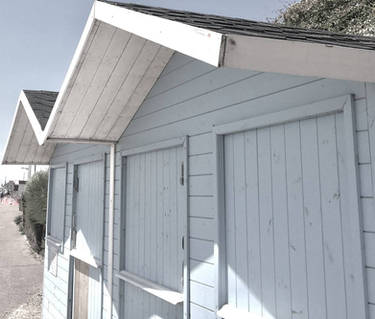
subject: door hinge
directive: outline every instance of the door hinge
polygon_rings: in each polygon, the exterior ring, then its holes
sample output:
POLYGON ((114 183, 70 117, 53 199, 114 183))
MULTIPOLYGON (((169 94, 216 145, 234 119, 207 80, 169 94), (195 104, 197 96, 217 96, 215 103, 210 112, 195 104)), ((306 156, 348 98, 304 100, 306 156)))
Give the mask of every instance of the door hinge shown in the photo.
POLYGON ((74 183, 73 184, 74 190, 75 192, 79 192, 79 179, 77 175, 74 179, 74 183))
POLYGON ((180 181, 180 183, 183 187, 185 178, 184 175, 184 162, 182 162, 181 165, 180 181))

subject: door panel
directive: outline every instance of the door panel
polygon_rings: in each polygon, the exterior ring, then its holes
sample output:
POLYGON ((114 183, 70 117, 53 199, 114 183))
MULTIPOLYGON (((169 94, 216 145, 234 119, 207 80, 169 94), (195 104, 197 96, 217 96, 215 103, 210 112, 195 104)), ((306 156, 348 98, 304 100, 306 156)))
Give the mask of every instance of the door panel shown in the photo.
POLYGON ((88 303, 89 281, 89 265, 77 259, 75 261, 74 290, 74 319, 84 319, 88 318, 88 303))
POLYGON ((64 238, 65 209, 65 197, 66 167, 60 167, 58 168, 51 168, 50 176, 51 180, 50 179, 49 206, 49 228, 48 235, 63 242, 64 238))
MULTIPOLYGON (((176 291, 183 292, 183 279, 184 251, 182 247, 182 240, 184 233, 184 215, 185 211, 183 207, 185 203, 184 186, 180 185, 180 175, 184 152, 182 146, 163 150, 128 156, 124 168, 125 186, 123 192, 125 206, 125 247, 123 263, 125 270, 146 279, 176 291)), ((125 318, 148 318, 151 313, 162 318, 182 318, 182 305, 173 306, 143 291, 128 284, 124 284, 124 310, 125 318)))
POLYGON ((348 187, 345 187, 346 174, 345 163, 345 147, 344 134, 343 113, 328 115, 224 136, 225 166, 225 191, 228 303, 233 306, 267 318, 346 318, 349 301, 347 297, 347 282, 345 251, 351 251, 344 248, 345 236, 349 236, 343 229, 348 187))
POLYGON ((74 273, 73 312, 73 319, 94 319, 101 318, 101 306, 102 304, 100 270, 91 266, 84 262, 76 258, 74 262, 75 266, 74 273))
POLYGON ((104 181, 104 170, 102 161, 89 163, 76 166, 76 173, 75 188, 75 210, 76 232, 75 246, 76 250, 86 256, 92 256, 99 260, 102 260, 103 240, 103 203, 104 181))

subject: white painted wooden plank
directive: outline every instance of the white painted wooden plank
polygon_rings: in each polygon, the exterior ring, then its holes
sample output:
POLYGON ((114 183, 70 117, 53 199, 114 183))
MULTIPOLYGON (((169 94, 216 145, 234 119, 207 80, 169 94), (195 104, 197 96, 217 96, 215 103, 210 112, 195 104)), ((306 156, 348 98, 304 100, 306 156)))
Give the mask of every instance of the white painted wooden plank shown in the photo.
POLYGON ((68 129, 69 137, 73 136, 80 137, 80 134, 85 126, 89 117, 95 108, 106 86, 102 84, 107 82, 115 70, 131 36, 129 33, 116 29, 113 33, 105 53, 95 73, 86 90, 83 90, 81 99, 77 107, 78 109, 76 114, 68 129))
POLYGON ((206 219, 193 217, 190 217, 189 222, 190 220, 190 235, 192 238, 201 239, 211 240, 211 242, 214 238, 214 221, 210 219, 206 219))
MULTIPOLYGON (((248 285, 248 267, 247 244, 248 240, 247 233, 247 213, 246 190, 246 169, 245 138, 244 134, 237 134, 233 136, 233 149, 234 187, 235 223, 234 227, 235 239, 235 263, 234 267, 236 275, 236 299, 237 307, 244 309, 249 309, 248 300, 248 295, 247 291, 248 285)), ((227 264, 230 268, 231 264, 227 264)))
MULTIPOLYGON (((277 95, 271 94, 271 88, 266 95, 259 99, 244 100, 238 105, 234 99, 223 107, 218 102, 226 98, 216 93, 216 100, 212 102, 212 109, 208 111, 223 109, 223 110, 202 115, 206 110, 202 108, 205 104, 202 100, 192 100, 182 108, 182 114, 187 115, 186 110, 197 108, 192 117, 179 117, 178 121, 171 123, 164 120, 163 126, 168 124, 168 130, 162 129, 152 132, 151 140, 163 139, 170 137, 171 132, 177 132, 182 135, 191 135, 205 132, 205 127, 209 127, 215 124, 219 124, 224 122, 237 121, 244 118, 279 110, 308 103, 326 98, 354 93, 359 97, 364 95, 364 88, 363 84, 352 82, 344 82, 329 80, 312 81, 305 85, 293 85, 290 89, 278 91, 277 95), (201 114, 198 122, 197 119, 197 114, 201 114)), ((121 144, 125 142, 129 145, 135 142, 135 140, 141 140, 150 135, 150 131, 146 130, 141 134, 137 136, 130 136, 122 140, 121 144)), ((256 84, 249 84, 240 92, 231 93, 228 90, 227 94, 238 97, 240 94, 249 95, 252 91, 248 88, 253 88, 256 84)), ((152 128, 159 128, 154 119, 152 128)), ((169 113, 176 111, 171 109, 169 113)), ((258 82, 263 80, 258 79, 258 82)), ((135 125, 135 122, 130 125, 135 125)), ((128 135, 128 130, 125 135, 128 135)), ((268 83, 270 81, 264 80, 268 83)))
POLYGON ((191 310, 191 318, 202 319, 215 319, 217 318, 215 313, 212 311, 205 308, 199 306, 199 305, 192 303, 190 304, 191 310))
POLYGON ((128 272, 123 271, 118 274, 119 278, 141 289, 174 305, 178 304, 178 303, 182 302, 183 298, 182 294, 174 291, 150 281, 144 279, 138 276, 128 272))
POLYGON ((82 93, 86 90, 94 76, 99 66, 111 40, 115 29, 114 27, 107 24, 101 23, 95 32, 95 35, 91 44, 83 60, 76 78, 74 78, 72 87, 63 105, 63 108, 55 127, 51 133, 51 137, 65 137, 68 131, 69 126, 73 119, 77 111, 77 106, 82 97, 82 93))
POLYGON ((234 135, 224 137, 224 146, 225 154, 224 163, 226 163, 225 172, 225 208, 226 214, 225 218, 226 226, 226 245, 229 249, 226 250, 226 261, 227 283, 227 298, 229 303, 237 307, 237 296, 236 263, 236 224, 235 187, 235 166, 234 162, 235 158, 234 145, 234 135))
POLYGON ((366 255, 366 266, 369 267, 375 268, 375 235, 374 233, 370 233, 366 232, 365 231, 364 235, 365 257, 366 255))
POLYGON ((101 122, 103 121, 103 116, 112 110, 112 104, 116 95, 121 88, 128 75, 145 44, 145 40, 136 36, 132 35, 116 67, 110 77, 105 88, 98 101, 96 107, 90 115, 84 128, 81 134, 81 138, 92 138, 101 122))
POLYGON ((308 309, 307 270, 306 263, 306 248, 305 231, 304 198, 302 174, 302 169, 300 135, 300 125, 298 120, 297 122, 291 123, 285 125, 285 133, 286 173, 288 194, 289 232, 289 249, 290 263, 291 285, 291 306, 292 318, 308 318, 309 314, 308 309))
MULTIPOLYGON (((368 122, 369 136, 370 142, 371 164, 371 169, 372 185, 375 185, 375 148, 375 85, 372 83, 366 83, 365 87, 366 87, 367 104, 368 122)), ((371 194, 372 197, 375 196, 375 190, 373 187, 371 194)), ((362 190, 363 188, 361 180, 361 195, 363 196, 362 190)), ((360 179, 362 180, 363 176, 360 172, 360 179)))
POLYGON ((374 58, 372 50, 363 50, 335 45, 326 45, 322 43, 314 43, 303 41, 286 41, 283 39, 274 39, 262 37, 238 35, 227 35, 223 66, 255 70, 266 72, 275 72, 287 74, 294 74, 302 76, 314 76, 338 79, 374 82, 375 79, 372 70, 374 66, 371 62, 374 58))
POLYGON ((215 292, 213 288, 193 281, 190 281, 190 292, 191 302, 202 306, 209 310, 214 311, 215 309, 215 292))
POLYGON ((35 139, 34 133, 30 123, 27 123, 25 127, 25 131, 24 136, 20 144, 19 145, 19 149, 17 155, 16 161, 19 163, 25 163, 25 158, 28 154, 30 146, 33 144, 33 139, 35 139))
MULTIPOLYGON (((31 135, 32 136, 32 140, 31 140, 25 156, 23 161, 25 162, 23 163, 30 163, 34 162, 35 155, 36 155, 40 147, 35 137, 34 132, 32 132, 31 135)), ((38 162, 36 161, 35 161, 36 163, 38 162)))
POLYGON ((303 213, 305 217, 306 254, 308 291, 309 300, 309 317, 314 318, 326 318, 326 302, 324 261, 321 214, 320 203, 320 194, 319 177, 317 136, 316 119, 311 119, 300 122, 301 150, 303 187, 304 197, 304 204, 303 213))
POLYGON ((190 176, 189 179, 189 195, 192 196, 212 196, 213 192, 213 179, 212 175, 199 175, 197 176, 190 176))
MULTIPOLYGON (((211 92, 207 94, 199 96, 195 99, 177 105, 173 109, 177 111, 171 112, 171 108, 161 110, 158 114, 150 114, 134 121, 130 124, 127 130, 126 135, 134 134, 140 131, 140 127, 143 130, 170 122, 180 119, 179 110, 184 110, 184 115, 186 118, 218 109, 230 105, 237 104, 274 92, 281 91, 290 87, 309 83, 315 79, 311 78, 283 77, 281 82, 281 75, 265 74, 260 77, 256 77, 244 80, 224 87, 219 90, 211 92), (264 81, 268 83, 267 87, 261 84, 264 81)), ((226 122, 231 120, 229 118, 226 122)))
POLYGON ((357 142, 358 150, 358 160, 359 164, 366 164, 371 162, 370 148, 368 131, 361 131, 356 133, 357 142))
POLYGON ((226 124, 215 126, 214 131, 218 134, 226 134, 230 132, 237 132, 274 125, 290 122, 297 120, 306 119, 319 115, 334 113, 342 109, 348 99, 352 98, 347 95, 341 97, 330 99, 292 108, 285 110, 243 120, 226 124))
POLYGON ((208 64, 198 60, 194 60, 193 63, 184 66, 180 68, 178 72, 173 72, 168 74, 164 76, 163 81, 158 81, 148 94, 147 100, 152 99, 157 96, 161 95, 179 86, 184 83, 189 82, 193 79, 198 78, 211 71, 216 70, 216 68, 208 64))
POLYGON ((160 77, 163 77, 168 74, 176 71, 185 65, 185 64, 190 63, 196 59, 194 59, 188 56, 175 52, 172 57, 166 68, 163 71, 160 77))
POLYGON ((263 316, 266 318, 273 318, 276 314, 275 274, 274 243, 274 210, 272 202, 272 188, 271 165, 270 128, 258 129, 257 143, 258 141, 258 159, 259 181, 259 205, 261 241, 262 285, 262 294, 263 316))
POLYGON ((353 302, 349 302, 347 308, 349 318, 357 315, 361 317, 367 317, 368 312, 367 305, 367 296, 364 269, 363 243, 362 236, 363 231, 362 220, 359 203, 359 198, 360 194, 358 178, 359 178, 357 161, 358 157, 355 135, 355 124, 353 106, 353 101, 351 100, 344 106, 344 118, 345 158, 345 163, 344 167, 346 174, 346 196, 345 207, 343 219, 343 232, 347 235, 344 237, 346 282, 347 287, 346 291, 348 300, 353 300, 353 302))
MULTIPOLYGON (((146 70, 130 98, 129 99, 126 106, 122 111, 117 119, 116 124, 112 128, 107 137, 107 139, 111 139, 118 140, 139 108, 149 91, 155 83, 171 56, 173 51, 167 49, 163 47, 159 47, 156 55, 152 57, 152 52, 151 54, 152 60, 148 66, 146 70)), ((136 83, 136 78, 132 80, 136 83)), ((147 46, 144 48, 147 49, 147 46)), ((143 63, 147 64, 146 62, 143 63)))
POLYGON ((190 258, 197 261, 201 261, 212 264, 214 263, 214 244, 213 242, 199 239, 191 238, 190 241, 190 258))
MULTIPOLYGON (((234 69, 221 68, 215 69, 209 68, 208 65, 203 65, 197 61, 194 61, 194 69, 199 66, 200 73, 189 70, 185 73, 181 70, 180 70, 170 88, 161 93, 151 96, 152 90, 149 95, 145 100, 142 109, 136 114, 135 118, 140 118, 148 114, 156 112, 166 108, 170 108, 176 105, 220 89, 231 84, 259 75, 257 72, 245 71, 234 69), (178 80, 176 84, 176 79, 178 80)), ((165 80, 156 82, 156 85, 160 83, 164 84, 165 80)), ((189 68, 193 69, 193 65, 189 68)))
POLYGON ((262 288, 260 240, 260 227, 259 204, 258 198, 259 194, 258 156, 257 139, 257 134, 256 130, 245 132, 245 147, 246 169, 245 175, 246 179, 247 224, 247 243, 248 281, 247 285, 249 309, 252 313, 260 315, 262 314, 262 288))
POLYGON ((373 195, 373 186, 372 173, 372 169, 370 164, 361 164, 363 165, 359 165, 360 186, 360 195, 366 197, 372 197, 373 195))
POLYGON ((358 101, 355 101, 355 108, 356 126, 356 130, 359 131, 368 130, 368 123, 367 104, 367 98, 366 100, 365 98, 358 101))
POLYGON ((189 156, 203 154, 212 153, 213 149, 212 142, 212 134, 210 133, 204 133, 206 134, 202 134, 194 136, 190 136, 189 139, 189 156))
POLYGON ((368 269, 367 267, 366 272, 368 283, 368 298, 369 302, 375 304, 375 269, 369 268, 368 269))
POLYGON ((324 254, 326 296, 327 302, 327 317, 343 318, 347 315, 346 310, 345 278, 344 269, 343 249, 341 221, 341 205, 340 201, 341 193, 341 189, 339 183, 339 169, 337 161, 338 151, 336 140, 336 135, 343 135, 342 125, 343 116, 341 112, 336 119, 336 115, 325 116, 317 119, 317 130, 319 162, 319 175, 321 203, 322 225, 323 236, 324 254))
POLYGON ((374 209, 374 200, 371 196, 371 198, 361 198, 361 206, 362 210, 363 222, 364 231, 370 231, 375 232, 375 213, 373 207, 374 209))
POLYGON ((190 278, 191 280, 197 282, 213 287, 215 286, 215 278, 214 265, 203 262, 196 261, 191 259, 190 264, 191 269, 190 278))
POLYGON ((21 144, 24 137, 25 131, 27 128, 28 123, 27 122, 27 117, 25 111, 21 108, 23 107, 19 107, 17 111, 16 115, 14 119, 14 123, 18 123, 20 128, 14 131, 13 128, 10 135, 7 146, 5 153, 4 159, 5 163, 9 162, 10 163, 16 161, 19 149, 20 144, 21 144), (13 145, 13 147, 9 148, 10 145, 13 145))
POLYGON ((196 197, 194 196, 190 196, 188 200, 189 202, 189 216, 192 217, 213 218, 214 218, 214 213, 215 215, 213 204, 213 197, 210 196, 206 197, 200 196, 196 197))
POLYGON ((270 127, 271 159, 272 189, 272 197, 274 213, 273 219, 274 223, 275 274, 276 316, 283 318, 292 318, 291 305, 291 289, 290 270, 289 247, 289 220, 288 212, 289 206, 287 200, 286 162, 285 145, 285 134, 284 125, 270 127))
POLYGON ((222 39, 222 34, 201 28, 194 27, 186 24, 142 13, 97 1, 95 3, 95 15, 96 19, 106 22, 154 42, 174 50, 193 57, 197 59, 218 67, 220 58, 222 39))
POLYGON ((205 154, 203 155, 193 156, 189 157, 189 175, 193 175, 212 174, 213 172, 213 162, 212 164, 213 159, 212 154, 205 154))
POLYGON ((133 63, 130 70, 122 84, 120 90, 114 96, 109 109, 106 114, 100 126, 98 126, 94 136, 96 138, 105 139, 110 133, 113 126, 117 121, 123 110, 124 105, 128 104, 131 97, 141 80, 144 74, 158 52, 159 46, 151 42, 145 42, 143 47, 136 59, 133 63))

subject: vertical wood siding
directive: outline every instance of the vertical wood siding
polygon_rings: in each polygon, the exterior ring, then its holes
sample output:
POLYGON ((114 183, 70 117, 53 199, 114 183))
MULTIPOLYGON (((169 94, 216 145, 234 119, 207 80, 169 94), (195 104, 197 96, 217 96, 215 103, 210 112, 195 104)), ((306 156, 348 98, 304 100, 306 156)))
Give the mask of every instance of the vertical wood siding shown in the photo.
MULTIPOLYGON (((189 136, 189 190, 190 258, 191 318, 216 318, 215 289, 216 284, 210 275, 214 270, 213 247, 216 225, 213 207, 213 145, 211 129, 212 125, 225 123, 347 94, 355 94, 356 125, 359 154, 360 187, 365 240, 366 262, 369 292, 370 318, 375 319, 375 262, 373 257, 375 249, 375 224, 373 180, 373 171, 375 148, 374 138, 375 98, 369 98, 370 91, 374 91, 373 85, 367 85, 357 82, 310 78, 227 69, 217 69, 179 54, 175 54, 122 137, 117 148, 116 162, 114 255, 114 272, 119 271, 120 265, 119 249, 120 227, 121 151, 175 137, 189 136)), ((64 255, 59 257, 58 278, 51 277, 46 270, 44 289, 44 318, 66 318, 64 314, 67 295, 67 278, 72 196, 72 163, 78 159, 109 150, 104 146, 70 145, 59 145, 56 149, 52 160, 54 164, 69 162, 66 215, 66 241, 64 255)), ((103 318, 108 318, 108 290, 106 277, 108 255, 108 173, 107 176, 104 245, 104 305, 103 318)), ((297 293, 298 287, 304 287, 292 281, 290 294, 294 298, 292 304, 300 308, 306 307, 306 296, 297 293)), ((114 313, 113 318, 119 318, 120 281, 116 277, 113 283, 114 313)), ((290 235, 298 250, 303 241, 300 233, 290 235)), ((290 221, 292 227, 302 227, 304 224, 301 216, 290 221)), ((302 257, 296 255, 292 260, 295 268, 304 261, 302 257)), ((292 192, 297 193, 296 186, 288 185, 292 192)), ((295 277, 304 277, 304 272, 300 271, 295 277)), ((298 205, 299 199, 288 199, 298 205)))
POLYGON ((79 190, 76 194, 76 216, 77 230, 76 249, 87 255, 94 256, 100 260, 102 259, 103 241, 103 197, 104 165, 102 161, 100 161, 78 165, 79 190))
MULTIPOLYGON (((182 246, 184 212, 183 205, 185 200, 179 182, 180 165, 183 160, 182 146, 168 149, 128 156, 124 168, 124 177, 123 199, 126 206, 122 216, 125 220, 125 249, 121 252, 123 257, 122 262, 124 269, 141 277, 177 291, 183 292, 182 284, 184 253, 182 246)), ((129 285, 124 285, 123 309, 125 318, 147 318, 152 314, 170 318, 181 318, 183 313, 180 305, 176 307, 165 302, 129 285)))
MULTIPOLYGON (((345 203, 349 196, 346 185, 345 146, 343 127, 343 114, 341 113, 231 135, 225 136, 225 167, 227 242, 228 301, 233 306, 267 318, 350 318, 356 311, 357 302, 348 297, 350 292, 359 297, 360 292, 347 291, 347 280, 358 277, 346 270, 349 266, 345 260, 344 252, 350 251, 350 247, 343 247, 350 235, 344 233, 345 226, 349 221, 344 219, 346 207, 345 203)), ((348 261, 354 257, 346 256, 348 261)))

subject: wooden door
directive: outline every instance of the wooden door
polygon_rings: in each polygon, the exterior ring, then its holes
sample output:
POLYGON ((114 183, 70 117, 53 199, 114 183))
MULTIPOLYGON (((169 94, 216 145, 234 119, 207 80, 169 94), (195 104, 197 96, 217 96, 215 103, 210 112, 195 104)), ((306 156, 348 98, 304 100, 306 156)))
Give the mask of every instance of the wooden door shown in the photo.
POLYGON ((74 188, 75 207, 74 208, 74 226, 73 246, 82 257, 84 256, 95 259, 100 263, 102 259, 103 250, 104 196, 104 167, 103 160, 77 165, 75 169, 74 188))
POLYGON ((74 300, 73 315, 73 319, 88 319, 88 307, 89 285, 89 265, 77 259, 75 260, 74 279, 74 300))
MULTIPOLYGON (((125 237, 122 255, 122 263, 124 270, 174 291, 182 293, 184 289, 183 277, 184 273, 184 250, 183 243, 186 208, 185 190, 186 184, 181 182, 181 170, 183 170, 184 153, 183 146, 171 148, 128 156, 123 168, 125 184, 123 198, 125 204, 125 237)), ((155 317, 167 319, 172 318, 177 319, 183 317, 183 308, 182 304, 173 305, 126 282, 124 288, 122 302, 124 318, 134 319, 155 317)))
POLYGON ((278 125, 259 128, 224 136, 226 245, 227 302, 231 307, 266 318, 290 319, 295 318, 353 318, 353 314, 363 310, 363 272, 361 254, 356 246, 361 234, 354 232, 353 216, 360 215, 351 205, 357 198, 355 183, 355 167, 347 154, 355 153, 353 144, 346 137, 350 136, 345 126, 352 119, 340 112, 335 114, 319 116, 278 125))

